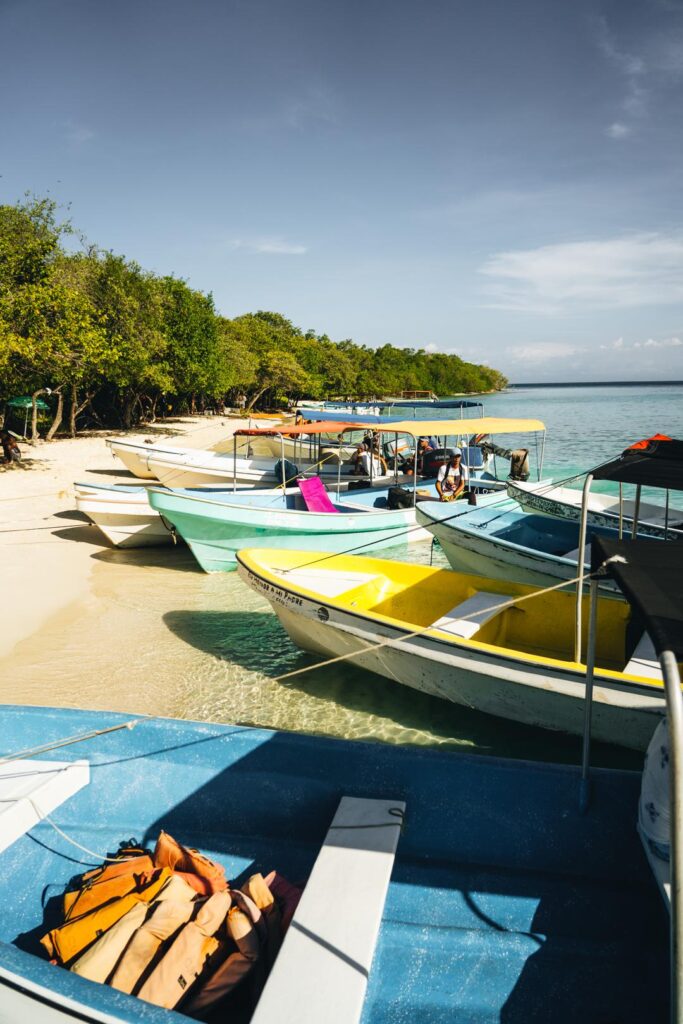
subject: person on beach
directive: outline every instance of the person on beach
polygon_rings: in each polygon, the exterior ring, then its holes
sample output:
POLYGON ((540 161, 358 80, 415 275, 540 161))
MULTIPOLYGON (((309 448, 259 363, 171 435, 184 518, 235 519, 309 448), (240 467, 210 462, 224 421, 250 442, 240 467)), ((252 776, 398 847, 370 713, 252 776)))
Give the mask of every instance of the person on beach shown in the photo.
POLYGON ((469 476, 467 467, 462 465, 462 453, 460 448, 454 448, 448 463, 439 469, 435 486, 441 502, 452 501, 464 496, 466 487, 469 482, 469 476))
POLYGON ((3 430, 0 434, 0 444, 2 448, 3 456, 1 460, 3 464, 12 464, 21 460, 21 453, 18 445, 14 437, 9 431, 3 430))

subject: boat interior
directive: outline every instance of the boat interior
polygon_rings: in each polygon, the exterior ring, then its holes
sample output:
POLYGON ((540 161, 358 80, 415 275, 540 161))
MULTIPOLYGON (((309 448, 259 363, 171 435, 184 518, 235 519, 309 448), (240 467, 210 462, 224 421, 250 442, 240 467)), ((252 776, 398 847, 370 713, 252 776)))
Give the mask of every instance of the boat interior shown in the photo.
MULTIPOLYGON (((240 554, 240 560, 247 566, 282 578, 285 585, 332 598, 335 604, 365 616, 380 617, 407 631, 430 626, 460 643, 467 642, 567 663, 574 662, 575 591, 570 584, 567 591, 557 591, 499 610, 499 606, 512 598, 535 593, 532 587, 501 580, 490 580, 449 570, 356 556, 330 556, 310 569, 311 553, 254 549, 240 554)), ((605 594, 599 601, 596 664, 601 669, 644 677, 661 686, 657 660, 642 626, 636 621, 626 601, 605 594)), ((588 636, 588 600, 582 606, 583 636, 588 636)))
MULTIPOLYGON (((457 1019, 486 1024, 609 1022, 631 1024, 668 1019, 668 930, 666 913, 635 832, 640 773, 594 769, 589 813, 579 812, 577 771, 570 767, 321 738, 222 725, 144 718, 133 727, 98 736, 29 762, 33 769, 47 756, 68 764, 83 759, 89 764, 90 781, 0 852, 0 989, 8 998, 7 973, 15 978, 25 999, 37 984, 50 992, 53 1009, 77 1001, 77 1019, 168 1022, 177 1016, 48 963, 37 941, 53 924, 62 893, 72 880, 130 837, 152 847, 161 828, 219 862, 235 883, 274 867, 290 881, 315 883, 322 853, 336 844, 361 872, 367 915, 379 914, 379 927, 368 948, 364 944, 367 929, 344 931, 348 908, 359 896, 345 871, 328 876, 315 928, 296 917, 282 948, 283 972, 304 978, 313 952, 323 965, 313 980, 327 999, 327 1019, 343 1024, 359 1018, 341 1014, 346 985, 367 979, 362 1024, 389 1024, 401 1020, 448 1024, 457 1019), (379 829, 327 832, 343 797, 388 801, 405 809, 386 897, 370 879, 379 829)), ((4 754, 126 722, 123 715, 15 706, 2 708, 4 754)), ((284 1001, 296 996, 297 986, 277 988, 278 960, 255 1013, 258 1024, 313 1018, 308 1013, 284 1015, 284 1001)), ((259 990, 245 981, 212 1019, 248 1022, 259 990)))

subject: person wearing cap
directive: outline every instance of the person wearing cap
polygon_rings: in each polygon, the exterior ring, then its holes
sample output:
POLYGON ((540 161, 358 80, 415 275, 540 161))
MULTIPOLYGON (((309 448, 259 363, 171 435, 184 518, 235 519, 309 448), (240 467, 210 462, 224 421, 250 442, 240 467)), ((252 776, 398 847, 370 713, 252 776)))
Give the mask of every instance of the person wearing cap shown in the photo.
POLYGON ((453 450, 448 462, 439 469, 436 482, 436 489, 441 502, 452 501, 464 495, 465 490, 469 481, 468 468, 462 464, 462 454, 461 449, 456 447, 453 450))

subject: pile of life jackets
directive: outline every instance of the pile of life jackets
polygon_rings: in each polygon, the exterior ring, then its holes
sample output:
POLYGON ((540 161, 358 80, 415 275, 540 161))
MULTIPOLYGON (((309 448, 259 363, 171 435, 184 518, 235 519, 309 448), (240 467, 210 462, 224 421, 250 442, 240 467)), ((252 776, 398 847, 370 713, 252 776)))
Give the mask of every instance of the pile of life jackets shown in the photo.
POLYGON ((202 1017, 249 975, 253 978, 256 997, 267 976, 302 892, 275 872, 252 875, 239 890, 231 887, 221 866, 162 832, 153 853, 134 844, 122 844, 117 856, 81 876, 79 886, 64 893, 62 923, 39 940, 51 961, 91 980, 103 983, 167 1009, 181 1009, 186 1015, 202 1017))

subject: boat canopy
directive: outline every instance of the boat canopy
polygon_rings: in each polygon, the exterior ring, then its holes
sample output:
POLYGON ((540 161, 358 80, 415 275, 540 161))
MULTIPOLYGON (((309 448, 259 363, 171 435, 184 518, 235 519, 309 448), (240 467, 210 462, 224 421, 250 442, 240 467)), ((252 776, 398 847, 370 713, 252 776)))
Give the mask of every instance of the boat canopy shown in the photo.
POLYGON ((541 420, 492 417, 482 417, 474 419, 464 419, 406 420, 381 425, 381 429, 393 433, 405 433, 416 437, 433 435, 440 436, 460 436, 464 433, 488 434, 544 432, 546 427, 541 420))
POLYGON ((338 434, 344 430, 365 430, 367 425, 360 423, 349 423, 345 421, 333 420, 335 421, 320 421, 313 423, 308 423, 296 426, 292 425, 282 424, 268 428, 244 428, 235 431, 235 436, 285 436, 314 435, 326 433, 338 434))
POLYGON ((594 479, 617 481, 617 482, 675 490, 683 490, 683 441, 670 438, 665 435, 658 434, 650 438, 636 443, 628 448, 617 458, 593 470, 592 475, 594 479))
POLYGON ((683 544, 678 541, 666 541, 647 539, 621 541, 594 535, 591 547, 591 571, 595 572, 606 560, 611 559, 602 571, 616 581, 631 606, 639 612, 658 654, 663 650, 672 650, 679 659, 683 659, 683 544))

